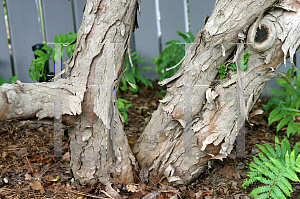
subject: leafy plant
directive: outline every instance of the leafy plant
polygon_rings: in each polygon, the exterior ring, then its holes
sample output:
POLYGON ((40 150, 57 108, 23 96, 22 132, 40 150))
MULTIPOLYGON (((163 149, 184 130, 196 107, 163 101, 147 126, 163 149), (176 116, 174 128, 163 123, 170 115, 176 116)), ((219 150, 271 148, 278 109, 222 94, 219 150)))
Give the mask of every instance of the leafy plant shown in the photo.
POLYGON ((269 89, 272 93, 281 95, 278 97, 273 97, 268 101, 267 105, 263 105, 264 110, 268 110, 272 107, 276 106, 271 112, 268 118, 268 124, 270 125, 276 121, 281 120, 277 126, 277 132, 288 123, 287 131, 287 135, 294 134, 298 131, 298 134, 300 134, 300 123, 296 124, 293 120, 294 117, 300 116, 300 74, 296 75, 297 69, 291 68, 286 72, 286 77, 282 78, 278 78, 276 83, 285 88, 282 89, 269 89), (292 80, 295 82, 291 85, 292 80))
POLYGON ((162 99, 162 93, 166 93, 168 91, 164 90, 160 90, 162 91, 156 91, 156 92, 162 99))
MULTIPOLYGON (((221 80, 222 79, 226 76, 227 72, 227 69, 234 70, 236 71, 237 69, 236 63, 231 63, 231 64, 227 66, 224 64, 220 65, 222 66, 217 67, 217 68, 219 72, 221 80)), ((245 52, 247 53, 244 53, 244 57, 243 62, 244 66, 244 70, 246 70, 247 66, 246 65, 249 58, 251 54, 249 52, 245 52)))
MULTIPOLYGON (((72 43, 76 40, 77 36, 77 33, 72 33, 70 32, 66 34, 57 35, 55 36, 54 41, 56 43, 60 43, 64 45, 61 45, 61 52, 60 56, 62 57, 64 53, 65 47, 66 44, 67 46, 66 50, 69 58, 71 57, 71 52, 74 52, 75 48, 75 43, 71 45, 67 45, 72 43)), ((55 60, 55 51, 54 53, 54 62, 55 60)))
POLYGON ((121 98, 118 98, 117 101, 117 105, 120 112, 123 116, 126 123, 127 123, 128 118, 127 109, 132 106, 132 104, 128 104, 126 105, 123 103, 130 103, 126 100, 121 98))
POLYGON ((291 152, 290 144, 286 138, 283 139, 280 148, 280 143, 277 137, 275 137, 275 150, 267 144, 263 144, 265 146, 257 145, 264 153, 260 152, 259 157, 253 157, 255 162, 256 163, 249 163, 249 167, 251 171, 248 174, 249 179, 244 180, 242 186, 245 190, 247 185, 248 186, 258 181, 266 185, 257 188, 252 191, 249 196, 253 196, 258 195, 255 199, 276 198, 286 198, 285 195, 290 196, 290 192, 293 192, 292 187, 288 179, 295 182, 299 182, 299 178, 297 176, 297 172, 300 172, 300 155, 298 155, 299 151, 300 141, 295 145, 293 151, 291 152))
POLYGON ((131 57, 133 66, 132 68, 129 60, 129 56, 127 52, 124 62, 123 68, 127 70, 126 71, 125 74, 129 82, 135 85, 136 87, 135 89, 127 85, 126 78, 125 80, 124 74, 121 78, 122 84, 121 90, 124 91, 128 90, 128 89, 134 92, 137 92, 138 90, 138 85, 136 85, 140 82, 144 84, 145 86, 149 85, 152 89, 153 87, 152 82, 150 81, 146 78, 140 75, 140 70, 148 70, 152 68, 148 66, 142 67, 137 67, 137 64, 145 62, 147 60, 138 60, 139 56, 136 51, 132 53, 131 52, 131 57))
POLYGON ((50 59, 50 55, 51 57, 53 51, 51 47, 47 45, 45 45, 40 49, 42 50, 36 50, 35 49, 34 54, 38 56, 36 59, 33 59, 31 65, 30 63, 29 76, 30 76, 32 80, 37 80, 43 76, 44 76, 44 79, 46 79, 46 73, 44 65, 50 59), (44 51, 48 51, 49 53, 44 52, 44 51))
MULTIPOLYGON (((18 78, 17 74, 16 76, 12 76, 9 80, 9 84, 15 83, 18 79, 18 78)), ((0 86, 4 84, 5 83, 7 83, 6 79, 2 78, 0 78, 0 86)))
MULTIPOLYGON (((165 70, 172 67, 179 63, 185 55, 185 46, 183 45, 179 45, 183 42, 176 40, 171 40, 164 44, 169 45, 166 49, 165 47, 164 51, 155 59, 152 59, 152 63, 156 64, 156 70, 159 75, 160 73, 160 77, 159 81, 161 81, 166 78, 168 78, 172 76, 176 73, 179 68, 177 67, 170 70, 165 70)), ((188 32, 185 34, 177 30, 177 34, 183 38, 187 43, 192 43, 195 39, 194 35, 190 32, 188 32)))
MULTIPOLYGON (((43 77, 46 79, 46 72, 44 66, 47 61, 53 56, 54 62, 55 60, 55 52, 50 46, 46 45, 44 45, 41 50, 36 50, 35 49, 34 54, 38 56, 37 58, 32 60, 29 71, 29 76, 30 76, 32 80, 37 80, 43 77)), ((65 44, 74 42, 75 41, 77 37, 77 33, 66 33, 68 34, 63 34, 55 36, 54 41, 56 43, 65 43, 65 44)), ((71 56, 71 51, 74 52, 75 47, 75 43, 67 46, 67 54, 70 59, 71 56)), ((60 56, 62 57, 65 49, 66 48, 63 44, 61 48, 61 52, 60 56)))

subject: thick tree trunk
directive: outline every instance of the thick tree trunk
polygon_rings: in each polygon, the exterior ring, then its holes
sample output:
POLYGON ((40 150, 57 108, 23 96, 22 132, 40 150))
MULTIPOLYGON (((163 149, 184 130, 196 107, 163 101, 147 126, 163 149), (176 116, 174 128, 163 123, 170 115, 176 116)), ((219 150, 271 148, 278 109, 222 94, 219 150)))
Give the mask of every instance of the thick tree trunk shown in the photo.
POLYGON ((288 49, 292 58, 299 45, 300 25, 299 17, 300 13, 300 5, 298 1, 294 0, 283 2, 279 5, 275 5, 276 0, 250 0, 242 2, 238 0, 232 1, 218 0, 214 10, 203 30, 198 32, 195 42, 191 47, 191 51, 187 52, 185 63, 174 76, 161 82, 162 85, 167 84, 167 93, 158 108, 153 114, 152 118, 134 147, 133 151, 141 167, 150 163, 150 171, 154 177, 152 181, 166 177, 168 181, 174 185, 188 184, 200 175, 213 159, 221 159, 227 157, 233 148, 237 133, 242 128, 241 117, 236 120, 237 110, 236 72, 230 72, 224 79, 220 79, 216 68, 232 57, 239 35, 247 34, 247 42, 252 44, 246 44, 245 52, 250 52, 251 56, 248 61, 244 79, 245 85, 245 99, 247 106, 245 111, 247 115, 259 97, 269 80, 277 76, 276 71, 288 54, 288 49), (258 24, 267 31, 267 37, 256 35, 258 24))
POLYGON ((123 61, 127 47, 130 42, 131 31, 134 29, 137 6, 137 0, 129 0, 119 1, 115 0, 109 1, 87 1, 82 24, 79 30, 77 40, 77 46, 72 59, 70 66, 75 65, 71 73, 71 78, 73 85, 81 81, 81 85, 94 85, 85 90, 81 90, 80 96, 84 94, 82 105, 82 114, 78 117, 76 125, 69 129, 71 158, 71 166, 75 178, 80 180, 81 183, 90 183, 97 180, 107 180, 111 177, 124 183, 133 182, 133 169, 132 164, 135 164, 135 159, 132 154, 120 119, 118 109, 114 107, 115 95, 115 91, 118 87, 114 86, 120 77, 123 61), (108 147, 106 152, 106 136, 107 138, 108 147), (114 55, 111 47, 115 48, 114 55))
POLYGON ((0 87, 0 120, 17 119, 36 117, 40 119, 47 117, 61 117, 54 114, 55 96, 62 99, 61 114, 63 115, 62 120, 69 125, 73 125, 69 130, 71 158, 71 166, 75 179, 82 183, 92 183, 99 180, 104 181, 117 181, 121 183, 132 183, 134 171, 137 167, 125 134, 118 110, 115 106, 115 92, 118 88, 118 81, 121 75, 122 65, 132 32, 136 26, 136 13, 138 6, 138 0, 88 0, 86 4, 82 24, 78 32, 77 43, 74 53, 70 61, 69 67, 72 68, 70 78, 66 79, 60 79, 55 82, 45 83, 24 84, 20 82, 11 85, 5 84, 0 87), (106 137, 108 145, 106 153, 106 137))

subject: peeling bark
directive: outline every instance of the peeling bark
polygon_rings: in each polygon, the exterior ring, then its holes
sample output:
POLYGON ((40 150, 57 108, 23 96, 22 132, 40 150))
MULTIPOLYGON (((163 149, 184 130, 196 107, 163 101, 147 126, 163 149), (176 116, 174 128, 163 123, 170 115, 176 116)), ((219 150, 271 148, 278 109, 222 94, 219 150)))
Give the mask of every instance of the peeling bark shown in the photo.
POLYGON ((291 57, 299 47, 300 36, 299 3, 295 0, 285 1, 281 4, 276 4, 276 0, 257 1, 253 0, 243 1, 234 1, 218 0, 212 14, 205 25, 204 29, 199 31, 194 42, 199 44, 192 44, 190 62, 186 61, 174 76, 161 82, 162 85, 167 85, 167 94, 160 104, 157 111, 153 113, 152 118, 134 147, 133 151, 140 165, 151 164, 150 171, 156 180, 165 177, 172 185, 188 184, 199 176, 213 159, 222 159, 228 156, 233 148, 237 133, 242 126, 236 127, 236 71, 230 71, 224 79, 220 79, 216 67, 221 65, 231 57, 238 41, 238 34, 244 33, 247 37, 249 43, 254 41, 253 44, 246 45, 245 52, 250 52, 251 56, 248 61, 244 79, 245 85, 245 98, 247 115, 262 92, 269 80, 280 75, 275 72, 290 52, 291 57), (257 27, 269 27, 268 39, 264 40, 264 45, 260 45, 255 40, 257 27))
POLYGON ((0 120, 17 119, 36 117, 40 119, 47 117, 54 118, 54 103, 55 96, 62 96, 62 119, 69 125, 74 125, 69 129, 71 160, 71 166, 75 179, 82 184, 91 184, 99 180, 104 181, 112 181, 122 183, 132 183, 134 171, 137 167, 125 134, 118 110, 114 106, 115 97, 114 93, 118 88, 118 83, 126 50, 130 42, 130 36, 136 25, 136 13, 138 6, 138 0, 88 0, 86 4, 82 24, 78 33, 76 48, 69 62, 69 66, 72 70, 69 79, 61 79, 55 82, 47 83, 21 84, 5 84, 0 87, 0 120), (108 140, 108 154, 106 150, 106 136, 108 140))
MULTIPOLYGON (((190 51, 187 51, 186 61, 174 76, 161 82, 162 86, 166 83, 168 92, 153 115, 151 120, 136 144, 133 151, 141 167, 147 166, 144 182, 148 181, 148 171, 151 171, 152 181, 158 183, 159 177, 165 177, 173 185, 188 184, 200 175, 213 159, 224 159, 232 150, 236 137, 236 72, 230 70, 224 79, 220 79, 216 67, 231 59, 240 33, 246 34, 248 43, 254 42, 246 46, 245 51, 251 53, 244 76, 247 114, 256 101, 269 80, 279 75, 275 72, 286 58, 293 55, 300 45, 299 1, 293 0, 278 1, 274 0, 247 0, 242 3, 238 0, 218 0, 212 14, 206 22, 204 29, 199 31, 190 51), (257 26, 268 30, 268 37, 260 42, 255 41, 257 26)), ((138 169, 123 130, 120 115, 114 104, 114 90, 118 89, 117 83, 120 76, 126 49, 130 42, 130 35, 136 26, 135 22, 138 0, 87 0, 82 24, 78 33, 77 44, 69 65, 72 69, 69 79, 61 79, 53 83, 44 83, 24 84, 20 82, 13 84, 5 84, 0 87, 0 120, 17 119, 36 117, 40 119, 54 117, 54 99, 59 89, 62 100, 62 120, 72 126, 69 130, 71 155, 71 166, 75 179, 84 184, 100 180, 110 186, 109 181, 116 181, 125 183, 132 182, 134 169, 138 169), (106 152, 106 133, 110 147, 106 152), (108 62, 114 57, 114 65, 108 62), (115 46, 114 56, 111 50, 115 46)))
POLYGON ((137 0, 118 1, 114 0, 108 1, 97 1, 88 1, 86 5, 82 24, 78 34, 76 50, 70 63, 70 67, 75 66, 71 72, 70 79, 72 84, 87 85, 97 85, 86 89, 76 90, 75 85, 73 88, 77 95, 84 96, 82 104, 82 112, 77 121, 77 125, 69 129, 71 157, 71 166, 74 176, 82 183, 92 183, 98 180, 108 180, 112 177, 117 181, 124 183, 133 182, 133 165, 135 165, 135 159, 132 154, 120 119, 120 115, 114 104, 115 97, 114 90, 119 88, 114 86, 120 77, 123 60, 130 37, 131 33, 135 27, 135 18, 137 7, 137 0), (109 65, 109 60, 115 60, 114 65, 109 65), (107 154, 106 151, 106 133, 108 143, 107 154), (114 54, 109 48, 115 46, 114 54), (118 44, 107 44, 109 43, 120 43, 118 44))

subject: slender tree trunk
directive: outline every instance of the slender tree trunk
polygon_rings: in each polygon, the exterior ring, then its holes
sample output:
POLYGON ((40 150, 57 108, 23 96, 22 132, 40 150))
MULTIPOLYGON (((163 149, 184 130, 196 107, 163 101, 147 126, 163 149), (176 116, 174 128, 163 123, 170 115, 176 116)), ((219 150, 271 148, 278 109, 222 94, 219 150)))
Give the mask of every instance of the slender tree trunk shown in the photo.
POLYGON ((238 0, 232 1, 218 0, 212 14, 205 25, 204 29, 199 31, 196 37, 195 42, 186 53, 186 61, 174 76, 161 82, 162 85, 167 85, 167 94, 161 102, 157 110, 153 113, 152 118, 134 147, 133 151, 141 167, 149 163, 154 183, 165 177, 172 185, 188 184, 202 173, 213 159, 222 159, 228 156, 233 149, 237 133, 243 128, 243 117, 236 120, 237 110, 241 109, 237 107, 236 72, 230 71, 224 79, 220 79, 216 68, 235 55, 236 42, 239 42, 238 37, 247 36, 247 42, 245 52, 250 52, 251 56, 248 61, 244 79, 245 87, 244 93, 246 103, 245 112, 246 116, 259 97, 269 80, 279 75, 275 72, 288 54, 288 49, 292 57, 299 45, 299 35, 300 31, 299 20, 299 13, 300 4, 295 0, 275 6, 276 0, 248 0, 242 2, 238 0), (257 31, 264 34, 255 34, 259 25, 263 28, 257 31), (287 22, 291 23, 288 27, 287 22))

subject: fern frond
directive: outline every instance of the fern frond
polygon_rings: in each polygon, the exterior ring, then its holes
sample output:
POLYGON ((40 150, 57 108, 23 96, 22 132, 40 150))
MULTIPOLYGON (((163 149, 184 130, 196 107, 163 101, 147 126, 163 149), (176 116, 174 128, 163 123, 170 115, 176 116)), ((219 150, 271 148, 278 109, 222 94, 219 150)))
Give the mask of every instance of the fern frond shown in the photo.
POLYGON ((286 198, 286 196, 290 196, 290 194, 293 190, 289 180, 296 182, 300 181, 297 176, 297 172, 300 172, 300 155, 296 156, 299 152, 300 141, 296 144, 293 151, 291 152, 290 144, 285 137, 280 144, 279 140, 276 136, 275 141, 275 150, 270 146, 266 144, 262 145, 257 145, 265 154, 261 152, 259 153, 259 157, 253 157, 255 163, 250 163, 249 166, 250 172, 247 173, 249 178, 243 181, 242 187, 244 188, 257 181, 258 181, 266 185, 257 188, 252 191, 249 196, 253 196, 257 195, 257 198, 286 198))

